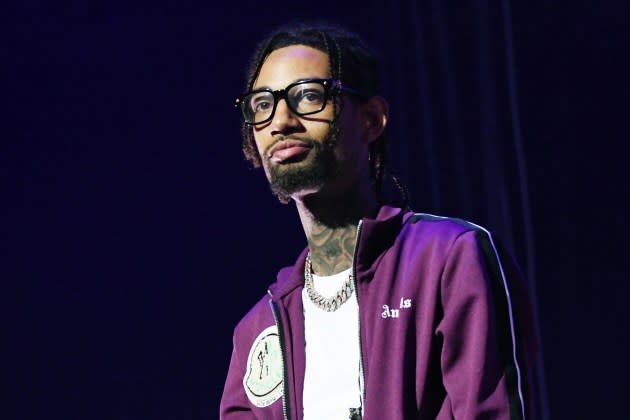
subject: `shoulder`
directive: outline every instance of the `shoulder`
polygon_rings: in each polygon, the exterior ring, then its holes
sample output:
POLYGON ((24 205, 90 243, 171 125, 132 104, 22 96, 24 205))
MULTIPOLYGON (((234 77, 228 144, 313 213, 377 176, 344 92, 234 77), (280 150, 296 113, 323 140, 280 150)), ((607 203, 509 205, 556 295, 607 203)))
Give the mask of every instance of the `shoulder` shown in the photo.
POLYGON ((405 225, 431 230, 445 234, 458 235, 465 232, 472 231, 483 231, 488 232, 485 228, 470 221, 464 219, 437 215, 426 213, 410 212, 405 219, 405 225))
POLYGON ((456 244, 467 244, 471 246, 477 245, 481 242, 492 242, 492 234, 485 228, 472 222, 459 218, 441 216, 425 213, 410 213, 405 219, 404 225, 401 231, 401 238, 404 240, 409 240, 416 244, 423 244, 432 248, 448 251, 456 244))

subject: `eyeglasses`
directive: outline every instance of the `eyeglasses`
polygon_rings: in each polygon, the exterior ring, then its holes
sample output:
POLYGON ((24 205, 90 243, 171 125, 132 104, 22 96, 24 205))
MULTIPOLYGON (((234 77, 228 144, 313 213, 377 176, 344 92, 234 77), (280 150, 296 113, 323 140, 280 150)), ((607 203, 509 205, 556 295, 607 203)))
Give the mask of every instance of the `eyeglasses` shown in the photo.
POLYGON ((311 115, 322 111, 330 99, 342 91, 362 97, 364 96, 353 89, 343 86, 340 80, 330 79, 308 79, 292 83, 282 90, 257 89, 244 94, 236 99, 235 106, 240 108, 244 122, 249 125, 256 125, 266 123, 273 118, 279 99, 285 99, 287 105, 292 112, 300 116, 311 115))

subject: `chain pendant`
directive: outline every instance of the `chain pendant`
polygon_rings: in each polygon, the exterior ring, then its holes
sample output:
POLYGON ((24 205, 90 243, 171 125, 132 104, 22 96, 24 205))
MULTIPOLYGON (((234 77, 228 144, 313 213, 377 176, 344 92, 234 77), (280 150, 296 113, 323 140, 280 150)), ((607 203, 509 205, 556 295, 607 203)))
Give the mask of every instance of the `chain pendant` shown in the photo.
POLYGON ((325 311, 330 312, 336 311, 342 305, 351 297, 354 287, 354 282, 352 274, 348 275, 348 280, 343 284, 341 289, 334 296, 327 298, 323 297, 315 290, 313 282, 310 253, 306 256, 304 277, 305 279, 305 287, 309 298, 317 307, 325 311))

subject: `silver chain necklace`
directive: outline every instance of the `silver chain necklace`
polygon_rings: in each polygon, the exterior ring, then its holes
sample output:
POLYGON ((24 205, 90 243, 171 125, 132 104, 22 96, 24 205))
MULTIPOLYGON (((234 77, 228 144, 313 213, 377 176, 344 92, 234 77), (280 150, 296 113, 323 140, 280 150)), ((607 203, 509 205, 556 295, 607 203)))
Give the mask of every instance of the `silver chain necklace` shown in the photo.
POLYGON ((349 274, 348 278, 344 283, 339 291, 334 295, 328 298, 321 295, 315 290, 312 276, 313 272, 309 253, 306 258, 305 265, 305 287, 309 298, 317 307, 325 311, 330 312, 335 311, 350 298, 354 289, 353 275, 349 274))

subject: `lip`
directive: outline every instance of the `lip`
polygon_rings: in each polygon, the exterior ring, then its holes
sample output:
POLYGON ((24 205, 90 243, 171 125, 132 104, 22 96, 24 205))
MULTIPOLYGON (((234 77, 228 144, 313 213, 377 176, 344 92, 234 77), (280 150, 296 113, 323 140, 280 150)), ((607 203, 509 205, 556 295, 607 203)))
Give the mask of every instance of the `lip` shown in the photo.
POLYGON ((295 139, 288 139, 279 141, 272 146, 267 153, 268 158, 275 163, 282 163, 290 160, 293 161, 297 158, 299 158, 308 153, 312 147, 309 143, 295 139))

